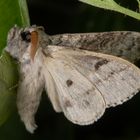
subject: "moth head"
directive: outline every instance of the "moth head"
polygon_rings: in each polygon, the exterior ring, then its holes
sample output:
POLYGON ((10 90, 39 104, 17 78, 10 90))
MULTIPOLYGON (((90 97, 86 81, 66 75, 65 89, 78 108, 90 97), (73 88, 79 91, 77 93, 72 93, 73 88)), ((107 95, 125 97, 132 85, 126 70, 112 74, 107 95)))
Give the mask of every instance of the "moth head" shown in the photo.
POLYGON ((11 56, 19 61, 21 61, 29 59, 34 60, 35 55, 39 47, 40 46, 41 46, 40 40, 41 40, 43 35, 45 34, 42 27, 33 26, 25 28, 20 28, 16 26, 15 26, 9 31, 7 39, 7 48, 6 46, 5 50, 10 53, 11 56))

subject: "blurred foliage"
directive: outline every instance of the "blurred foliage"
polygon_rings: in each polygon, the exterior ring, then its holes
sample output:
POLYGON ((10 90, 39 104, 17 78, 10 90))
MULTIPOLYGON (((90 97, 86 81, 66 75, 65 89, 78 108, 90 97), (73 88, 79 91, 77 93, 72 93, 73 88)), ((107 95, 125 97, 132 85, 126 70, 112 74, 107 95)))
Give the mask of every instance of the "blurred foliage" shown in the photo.
POLYGON ((25 0, 13 0, 15 1, 7 0, 0 0, 0 18, 1 16, 0 21, 0 52, 2 52, 2 50, 6 45, 7 34, 10 28, 14 26, 16 24, 20 26, 22 26, 29 25, 29 21, 28 14, 26 6, 26 4, 25 0))
POLYGON ((18 79, 18 73, 17 66, 15 62, 13 60, 9 55, 8 53, 4 52, 3 53, 3 54, 1 58, 0 59, 0 69, 1 67, 0 72, 0 125, 4 123, 8 118, 14 110, 16 107, 16 103, 15 105, 16 99, 15 101, 16 97, 16 87, 15 89, 18 79))
MULTIPOLYGON (((108 109, 102 118, 92 125, 88 126, 79 126, 75 125, 70 122, 60 113, 55 113, 50 103, 45 94, 43 94, 43 98, 36 117, 38 128, 34 135, 29 134, 25 129, 23 123, 22 124, 19 117, 16 112, 0 129, 0 140, 12 140, 10 139, 19 140, 38 140, 43 139, 52 140, 56 139, 67 140, 106 140, 140 140, 140 108, 139 110, 140 102, 140 95, 138 94, 132 99, 120 106, 113 108, 108 109)), ((123 30, 127 30, 140 31, 139 24, 140 26, 140 21, 137 20, 112 11, 108 11, 103 9, 96 8, 86 4, 78 2, 78 0, 28 0, 29 13, 31 22, 31 24, 35 24, 44 26, 47 33, 51 34, 83 32, 97 32, 102 31, 123 30)), ((133 10, 137 9, 137 2, 130 0, 117 0, 118 3, 133 10)))
POLYGON ((0 58, 0 125, 2 125, 8 118, 13 112, 16 108, 16 86, 18 82, 18 74, 17 65, 13 59, 9 56, 9 54, 4 51, 2 53, 3 48, 6 46, 6 38, 8 30, 16 24, 20 26, 25 26, 29 25, 28 10, 27 12, 26 1, 24 0, 13 0, 15 1, 7 0, 1 0, 0 3, 0 46, 0 51, 2 54, 0 58))
MULTIPOLYGON (((79 1, 92 5, 97 7, 106 9, 122 13, 129 16, 134 18, 140 20, 140 13, 134 11, 127 8, 123 7, 115 2, 114 0, 79 0, 79 1)), ((139 4, 140 4, 139 0, 137 0, 138 4, 138 8, 139 8, 139 4)))

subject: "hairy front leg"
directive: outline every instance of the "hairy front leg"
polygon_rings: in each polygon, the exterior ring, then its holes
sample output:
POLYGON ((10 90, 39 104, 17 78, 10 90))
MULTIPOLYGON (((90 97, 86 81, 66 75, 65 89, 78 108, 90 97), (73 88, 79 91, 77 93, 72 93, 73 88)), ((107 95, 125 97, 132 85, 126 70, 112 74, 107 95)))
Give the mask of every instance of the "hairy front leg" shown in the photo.
POLYGON ((44 82, 42 77, 39 73, 38 75, 39 72, 32 71, 33 69, 32 70, 30 69, 27 73, 23 73, 21 74, 21 78, 19 84, 17 99, 17 105, 18 111, 22 121, 23 121, 27 130, 31 133, 33 133, 37 126, 35 123, 35 115, 36 113, 40 102, 42 90, 43 90, 44 82))

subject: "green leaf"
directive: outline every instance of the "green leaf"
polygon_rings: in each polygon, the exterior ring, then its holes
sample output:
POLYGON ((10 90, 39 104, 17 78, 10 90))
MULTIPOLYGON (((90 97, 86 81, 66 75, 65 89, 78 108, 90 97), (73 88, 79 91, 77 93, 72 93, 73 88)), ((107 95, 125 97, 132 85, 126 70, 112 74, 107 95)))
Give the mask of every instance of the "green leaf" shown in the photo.
POLYGON ((5 122, 7 118, 8 118, 15 108, 16 98, 16 90, 18 78, 18 74, 17 65, 13 59, 11 58, 9 54, 4 51, 2 57, 0 59, 0 69, 1 67, 0 72, 0 125, 4 122, 5 122))
POLYGON ((11 113, 13 113, 16 108, 16 92, 18 80, 18 66, 15 62, 10 56, 7 52, 1 50, 6 46, 7 34, 10 28, 14 26, 16 24, 19 26, 29 26, 30 22, 29 24, 28 8, 27 10, 26 0, 0 0, 0 52, 2 52, 2 54, 0 58, 0 125, 1 125, 10 117, 11 113))
MULTIPOLYGON (((135 12, 131 10, 121 6, 118 4, 113 0, 79 0, 79 1, 92 5, 96 7, 102 8, 114 11, 119 12, 134 18, 140 20, 140 13, 135 12)), ((139 3, 139 0, 136 1, 139 3)))
POLYGON ((14 26, 16 24, 20 26, 25 26, 29 25, 28 11, 27 8, 26 1, 24 0, 0 0, 0 52, 2 52, 2 49, 5 47, 6 43, 7 34, 10 28, 14 26))

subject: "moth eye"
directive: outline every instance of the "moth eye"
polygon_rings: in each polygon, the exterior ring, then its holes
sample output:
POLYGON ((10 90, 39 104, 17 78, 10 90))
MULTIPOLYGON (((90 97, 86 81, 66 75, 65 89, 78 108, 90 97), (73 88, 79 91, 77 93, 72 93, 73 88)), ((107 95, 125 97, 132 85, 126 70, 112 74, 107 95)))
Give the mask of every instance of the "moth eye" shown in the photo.
POLYGON ((27 42, 31 42, 31 33, 28 31, 24 32, 21 32, 21 36, 22 40, 27 42))

